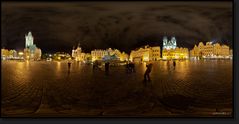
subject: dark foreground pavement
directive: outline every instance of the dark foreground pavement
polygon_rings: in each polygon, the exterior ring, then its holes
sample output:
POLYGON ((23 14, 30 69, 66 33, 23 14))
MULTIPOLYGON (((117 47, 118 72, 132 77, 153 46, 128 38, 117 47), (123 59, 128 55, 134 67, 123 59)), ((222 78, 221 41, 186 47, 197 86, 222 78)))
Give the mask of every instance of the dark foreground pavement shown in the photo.
POLYGON ((105 75, 104 70, 97 70, 93 71, 91 65, 87 65, 76 63, 72 64, 70 73, 68 74, 67 63, 61 62, 24 62, 2 61, 2 113, 2 117, 232 117, 232 61, 228 60, 213 60, 209 61, 178 61, 175 69, 166 65, 166 62, 162 61, 153 63, 153 69, 151 73, 152 81, 145 86, 143 83, 143 75, 146 68, 144 64, 136 64, 136 73, 126 73, 124 66, 110 67, 110 75, 105 75))

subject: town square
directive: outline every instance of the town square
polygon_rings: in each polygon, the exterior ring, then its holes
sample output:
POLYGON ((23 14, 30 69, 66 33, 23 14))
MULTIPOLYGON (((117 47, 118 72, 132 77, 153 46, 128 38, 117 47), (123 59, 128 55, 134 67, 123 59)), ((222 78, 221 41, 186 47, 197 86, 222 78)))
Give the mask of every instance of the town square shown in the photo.
POLYGON ((233 62, 234 58, 232 20, 232 3, 223 1, 214 3, 210 2, 154 2, 149 2, 35 2, 4 2, 2 6, 2 27, 1 62, 1 117, 8 117, 160 117, 233 117, 233 88, 233 62))

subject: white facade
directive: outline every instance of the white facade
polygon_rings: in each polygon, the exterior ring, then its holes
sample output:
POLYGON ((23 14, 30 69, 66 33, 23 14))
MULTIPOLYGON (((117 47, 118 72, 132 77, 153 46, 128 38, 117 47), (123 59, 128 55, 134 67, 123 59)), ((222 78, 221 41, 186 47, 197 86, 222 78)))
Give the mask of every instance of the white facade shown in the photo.
POLYGON ((33 43, 34 37, 33 37, 31 32, 30 32, 26 35, 25 36, 25 41, 26 39, 25 48, 27 48, 33 45, 33 43))
POLYGON ((27 36, 26 34, 25 37, 25 44, 24 55, 25 59, 30 60, 28 59, 40 60, 41 58, 41 49, 36 47, 36 45, 34 43, 34 37, 33 37, 31 32, 28 32, 27 36))
POLYGON ((174 37, 171 38, 171 40, 168 40, 166 36, 164 36, 163 41, 163 49, 167 49, 167 50, 171 49, 175 49, 177 47, 176 38, 174 37))

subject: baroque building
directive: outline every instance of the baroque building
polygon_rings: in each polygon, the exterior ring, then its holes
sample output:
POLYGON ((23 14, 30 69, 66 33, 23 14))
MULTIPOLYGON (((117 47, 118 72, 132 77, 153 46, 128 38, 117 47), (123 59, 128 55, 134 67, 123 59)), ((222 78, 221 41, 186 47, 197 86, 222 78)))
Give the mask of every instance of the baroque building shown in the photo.
POLYGON ((160 46, 158 46, 150 47, 149 45, 145 45, 147 46, 144 46, 144 48, 140 48, 135 50, 132 50, 130 54, 130 61, 136 62, 149 61, 155 61, 160 60, 160 46))
POLYGON ((115 60, 124 61, 128 61, 128 54, 127 54, 124 52, 121 53, 118 49, 113 49, 109 48, 105 50, 99 49, 92 50, 91 53, 92 61, 99 60, 115 60))
POLYGON ((16 50, 15 50, 1 49, 1 60, 5 60, 14 59, 18 58, 18 55, 16 50))
POLYGON ((120 54, 120 61, 128 61, 129 57, 127 53, 123 52, 120 54))
POLYGON ((82 50, 80 46, 80 45, 79 43, 76 49, 73 48, 72 53, 72 57, 77 61, 85 61, 83 62, 87 61, 90 61, 91 60, 91 56, 90 53, 86 53, 82 52, 82 50))
POLYGON ((165 35, 163 38, 163 49, 167 49, 167 50, 171 49, 175 49, 177 47, 176 38, 174 37, 170 38, 172 39, 168 41, 167 37, 165 35))
POLYGON ((162 58, 163 60, 178 59, 188 59, 189 57, 189 52, 187 48, 182 48, 177 47, 176 38, 174 37, 170 38, 172 39, 168 41, 167 37, 164 37, 163 39, 163 43, 162 58))
POLYGON ((106 50, 96 49, 94 50, 92 50, 91 53, 92 61, 98 60, 102 60, 104 56, 108 55, 108 52, 106 50))
POLYGON ((162 55, 164 60, 177 59, 188 59, 189 57, 189 52, 187 48, 180 48, 176 47, 175 49, 163 49, 162 55))
POLYGON ((229 46, 225 45, 221 45, 218 43, 213 44, 212 42, 206 42, 205 46, 203 43, 204 42, 200 42, 197 47, 197 45, 193 46, 195 47, 190 51, 190 57, 193 58, 198 58, 196 59, 201 58, 230 58, 231 53, 230 52, 229 46))

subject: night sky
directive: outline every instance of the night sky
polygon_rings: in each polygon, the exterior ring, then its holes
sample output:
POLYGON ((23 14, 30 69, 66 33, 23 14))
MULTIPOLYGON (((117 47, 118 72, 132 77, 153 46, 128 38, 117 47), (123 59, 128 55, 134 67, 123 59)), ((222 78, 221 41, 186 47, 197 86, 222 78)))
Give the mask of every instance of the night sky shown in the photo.
POLYGON ((23 50, 25 45, 25 34, 31 31, 34 37, 34 42, 40 49, 41 47, 43 53, 62 51, 70 53, 73 47, 80 43, 84 52, 89 52, 94 49, 116 48, 122 51, 130 52, 130 50, 148 44, 152 46, 155 45, 160 45, 162 48, 162 40, 164 35, 171 39, 171 36, 176 36, 178 47, 187 47, 191 49, 194 45, 201 41, 205 42, 210 41, 218 42, 226 44, 232 47, 232 37, 233 33, 232 28, 233 24, 232 23, 232 2, 148 2, 67 2, 47 2, 43 3, 37 2, 30 2, 26 3, 22 2, 2 2, 2 18, 1 22, 2 28, 2 47, 10 49, 23 50))

